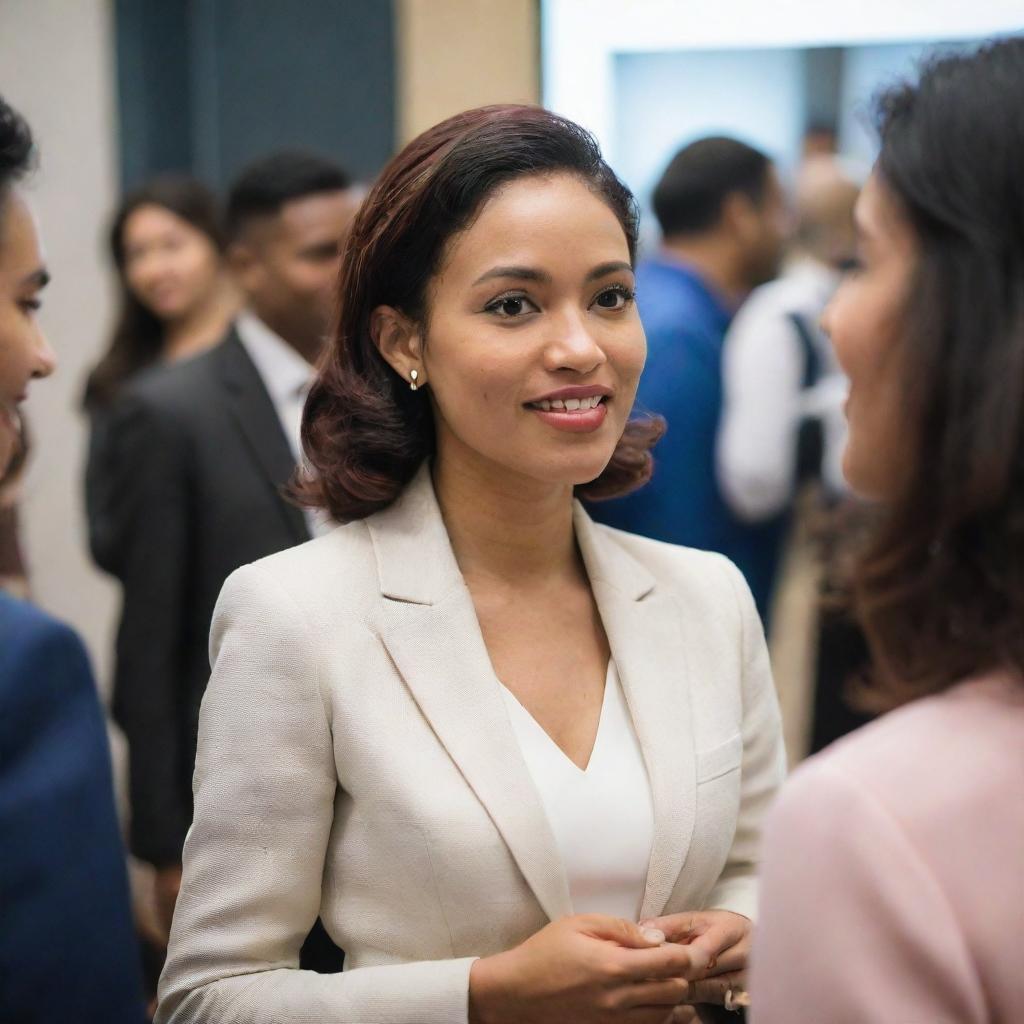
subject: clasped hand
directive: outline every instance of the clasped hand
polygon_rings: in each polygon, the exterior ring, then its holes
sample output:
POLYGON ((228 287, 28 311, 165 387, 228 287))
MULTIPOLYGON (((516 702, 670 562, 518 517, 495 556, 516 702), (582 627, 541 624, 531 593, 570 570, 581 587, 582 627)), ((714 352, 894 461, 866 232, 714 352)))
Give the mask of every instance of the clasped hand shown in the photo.
POLYGON ((599 915, 577 915, 553 922, 514 949, 474 962, 470 977, 470 1024, 510 1024, 514 1021, 535 1024, 617 1024, 663 1024, 688 1017, 673 1016, 676 1007, 702 1001, 722 1002, 727 989, 745 968, 750 922, 741 916, 722 911, 703 911, 660 918, 638 924, 599 915))

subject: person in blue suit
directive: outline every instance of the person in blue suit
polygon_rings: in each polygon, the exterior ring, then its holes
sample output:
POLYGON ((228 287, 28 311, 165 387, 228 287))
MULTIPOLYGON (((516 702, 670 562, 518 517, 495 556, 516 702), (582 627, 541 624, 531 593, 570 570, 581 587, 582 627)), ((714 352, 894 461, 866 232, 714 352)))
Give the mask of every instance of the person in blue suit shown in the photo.
POLYGON ((769 157, 744 143, 725 137, 707 137, 687 145, 673 157, 654 190, 652 204, 663 235, 661 250, 641 262, 636 273, 637 301, 648 342, 648 358, 637 393, 636 410, 665 417, 668 431, 654 451, 655 469, 651 481, 633 494, 591 506, 592 517, 609 525, 671 543, 725 553, 743 570, 764 618, 774 572, 776 523, 753 529, 733 516, 718 485, 715 464, 716 440, 722 404, 721 353, 732 316, 752 289, 777 275, 787 228, 783 192, 769 157))
MULTIPOLYGON (((84 647, 72 630, 26 603, 0 593, 0 1021, 9 1024, 140 1024, 144 1020, 139 956, 134 935, 123 849, 115 811, 109 750, 103 714, 84 647)), ((19 406, 32 380, 52 374, 56 362, 35 318, 48 276, 42 261, 35 221, 16 183, 29 167, 33 151, 31 134, 24 120, 0 97, 0 479, 20 445, 19 406)))

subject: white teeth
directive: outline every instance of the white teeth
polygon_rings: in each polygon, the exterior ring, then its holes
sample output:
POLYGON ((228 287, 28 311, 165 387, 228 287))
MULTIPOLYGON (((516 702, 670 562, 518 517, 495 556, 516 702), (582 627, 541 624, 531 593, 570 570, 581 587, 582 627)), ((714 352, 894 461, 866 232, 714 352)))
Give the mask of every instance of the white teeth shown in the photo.
POLYGON ((580 399, 572 398, 567 399, 539 400, 531 404, 542 411, 566 411, 570 412, 587 411, 597 408, 601 403, 601 397, 596 395, 580 399))

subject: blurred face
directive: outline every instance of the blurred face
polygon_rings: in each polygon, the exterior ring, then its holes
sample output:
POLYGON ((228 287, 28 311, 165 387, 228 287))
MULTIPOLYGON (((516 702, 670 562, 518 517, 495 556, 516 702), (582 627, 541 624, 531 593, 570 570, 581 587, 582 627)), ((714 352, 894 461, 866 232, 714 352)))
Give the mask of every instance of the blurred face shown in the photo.
POLYGON ((765 189, 759 204, 750 203, 750 215, 743 220, 743 244, 747 259, 748 285, 752 288, 774 279, 779 272, 787 239, 790 232, 790 217, 784 192, 774 167, 769 167, 766 173, 765 189))
POLYGON ((20 420, 17 408, 27 396, 30 380, 47 376, 55 370, 55 358, 35 318, 40 304, 40 295, 48 280, 42 257, 37 229, 30 211, 23 198, 15 191, 7 196, 0 207, 0 476, 5 472, 18 444, 20 420))
POLYGON ((232 253, 239 282, 256 314, 286 341, 311 358, 315 356, 328 329, 333 308, 341 250, 358 206, 358 196, 353 190, 314 194, 285 203, 278 215, 253 223, 232 253))
POLYGON ((124 275, 127 286, 140 303, 164 322, 186 318, 208 299, 216 287, 220 266, 220 257, 212 240, 192 224, 163 207, 156 205, 142 205, 125 220, 122 236, 125 257, 124 275))
POLYGON ((472 225, 450 243, 445 260, 429 291, 429 321, 424 335, 413 338, 410 358, 391 361, 407 380, 411 368, 418 365, 434 407, 439 461, 470 463, 508 479, 570 486, 595 479, 607 465, 626 424, 646 354, 646 343, 634 299, 634 280, 626 237, 613 211, 579 179, 567 174, 519 179, 498 191, 483 207, 472 225))
POLYGON ((847 275, 822 317, 822 326, 830 337, 840 364, 851 382, 846 411, 850 432, 844 458, 844 473, 852 488, 864 497, 883 500, 892 495, 901 473, 898 454, 902 437, 900 390, 901 378, 900 342, 906 305, 918 255, 917 239, 899 206, 876 173, 871 175, 856 204, 857 255, 856 268, 847 275))

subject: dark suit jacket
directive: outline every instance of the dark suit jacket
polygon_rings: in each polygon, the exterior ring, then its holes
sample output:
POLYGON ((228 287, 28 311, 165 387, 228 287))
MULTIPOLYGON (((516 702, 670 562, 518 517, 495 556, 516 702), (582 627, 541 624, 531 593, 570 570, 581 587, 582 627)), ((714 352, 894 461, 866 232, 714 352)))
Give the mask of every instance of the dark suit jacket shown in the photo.
POLYGON ((139 956, 132 923, 123 849, 115 811, 107 734, 88 659, 75 633, 33 607, 0 592, 0 1019, 7 1024, 93 1024, 141 1024, 144 1018, 139 956))
POLYGON ((95 416, 87 477, 90 542, 96 563, 119 578, 123 586, 123 609, 117 641, 114 714, 128 737, 131 769, 132 847, 137 856, 158 866, 180 863, 183 839, 192 818, 191 791, 199 707, 209 674, 208 639, 214 606, 225 578, 239 566, 309 539, 305 517, 279 493, 294 469, 294 458, 267 390, 234 331, 218 347, 185 362, 144 372, 129 385, 110 410, 95 416))

